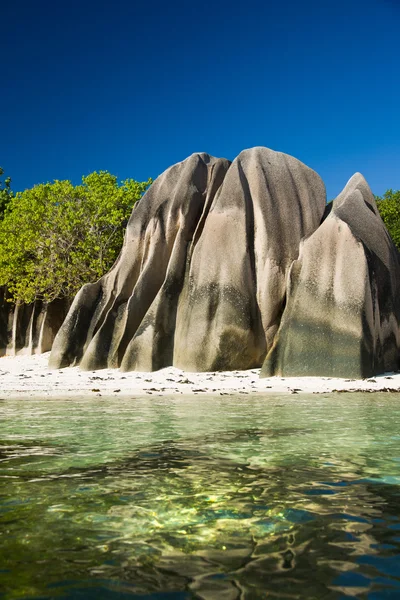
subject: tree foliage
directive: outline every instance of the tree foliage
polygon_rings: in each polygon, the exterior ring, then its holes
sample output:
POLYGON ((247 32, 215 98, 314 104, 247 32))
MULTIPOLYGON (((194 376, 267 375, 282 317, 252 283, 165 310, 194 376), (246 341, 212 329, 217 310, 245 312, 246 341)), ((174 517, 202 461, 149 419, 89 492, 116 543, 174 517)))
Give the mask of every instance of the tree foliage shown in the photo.
POLYGON ((3 219, 4 212, 12 197, 13 196, 11 188, 11 177, 6 177, 3 182, 1 178, 4 174, 4 169, 0 166, 0 219, 3 219))
POLYGON ((141 196, 152 181, 140 182, 129 179, 118 183, 117 178, 106 171, 99 171, 82 178, 82 184, 74 187, 70 181, 55 181, 51 183, 41 184, 17 194, 10 199, 0 226, 0 285, 6 285, 13 301, 31 302, 37 299, 48 301, 58 298, 73 296, 84 283, 95 281, 109 270, 117 257, 122 245, 125 226, 135 203, 141 196))
POLYGON ((398 249, 400 250, 400 190, 395 191, 389 188, 382 197, 376 197, 377 205, 380 215, 386 226, 393 241, 398 249))

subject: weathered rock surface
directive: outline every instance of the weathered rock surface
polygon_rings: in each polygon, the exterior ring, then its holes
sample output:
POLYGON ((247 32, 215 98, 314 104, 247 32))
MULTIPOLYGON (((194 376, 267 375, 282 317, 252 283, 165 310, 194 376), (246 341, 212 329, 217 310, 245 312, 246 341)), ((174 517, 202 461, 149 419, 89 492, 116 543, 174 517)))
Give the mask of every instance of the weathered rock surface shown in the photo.
POLYGON ((326 201, 324 184, 317 174, 293 157, 264 148, 243 151, 233 163, 204 154, 195 154, 164 172, 135 207, 127 227, 123 249, 111 271, 96 283, 85 285, 77 295, 53 345, 50 365, 56 368, 78 363, 85 369, 120 366, 124 370, 154 370, 172 365, 188 370, 199 371, 259 367, 272 345, 279 326, 285 301, 287 272, 298 256, 300 241, 314 232, 320 224, 326 201))
POLYGON ((48 304, 38 301, 31 304, 14 304, 7 301, 7 293, 4 287, 0 287, 0 356, 7 355, 44 353, 50 351, 56 335, 68 312, 70 301, 66 299, 58 299, 48 304))
POLYGON ((343 191, 327 209, 325 218, 319 228, 302 243, 299 258, 292 263, 288 277, 287 302, 279 330, 272 348, 265 360, 260 376, 303 376, 312 375, 360 378, 399 369, 400 270, 399 255, 379 215, 374 197, 361 174, 355 174, 343 191))
POLYGON ((230 167, 189 253, 185 281, 179 302, 176 325, 174 365, 186 370, 229 370, 250 368, 260 366, 265 355, 271 346, 279 325, 285 297, 286 273, 292 262, 298 255, 300 240, 315 230, 319 223, 325 207, 326 198, 324 184, 317 174, 293 157, 263 148, 256 147, 241 153, 230 167))
MULTIPOLYGON (((380 217, 371 191, 361 175, 356 173, 335 201, 326 208, 324 184, 318 175, 295 158, 262 147, 243 151, 232 163, 203 154, 195 154, 164 172, 136 206, 129 221, 121 254, 110 272, 96 283, 85 285, 77 295, 53 344, 50 365, 57 368, 79 363, 84 370, 118 366, 125 370, 155 370, 172 365, 188 371, 236 370, 263 366, 260 375, 366 377, 399 368, 400 274, 399 255, 380 217)), ((22 325, 13 327, 13 346, 33 345, 32 326, 24 325, 31 317, 23 312, 18 317, 22 325), (18 338, 18 330, 25 332, 24 340, 18 338)))

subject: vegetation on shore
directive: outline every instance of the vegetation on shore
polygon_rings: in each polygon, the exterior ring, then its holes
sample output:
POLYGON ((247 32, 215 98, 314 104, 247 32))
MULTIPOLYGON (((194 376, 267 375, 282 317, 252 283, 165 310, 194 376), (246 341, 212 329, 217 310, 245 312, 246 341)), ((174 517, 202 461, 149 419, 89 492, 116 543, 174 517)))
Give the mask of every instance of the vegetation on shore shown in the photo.
POLYGON ((388 189, 382 197, 375 196, 379 212, 387 228, 396 247, 400 250, 400 190, 395 191, 392 189, 388 189))
POLYGON ((125 228, 133 208, 151 183, 151 179, 145 182, 138 182, 132 179, 119 182, 115 176, 106 171, 92 173, 82 178, 82 184, 75 186, 68 180, 38 185, 12 195, 9 178, 0 188, 0 286, 6 286, 10 301, 28 303, 41 299, 49 302, 56 298, 73 297, 84 283, 95 281, 108 271, 116 259, 122 246, 125 228))
POLYGON ((3 182, 1 178, 4 174, 4 169, 0 166, 0 219, 2 219, 6 208, 12 197, 11 182, 11 177, 6 177, 3 182))

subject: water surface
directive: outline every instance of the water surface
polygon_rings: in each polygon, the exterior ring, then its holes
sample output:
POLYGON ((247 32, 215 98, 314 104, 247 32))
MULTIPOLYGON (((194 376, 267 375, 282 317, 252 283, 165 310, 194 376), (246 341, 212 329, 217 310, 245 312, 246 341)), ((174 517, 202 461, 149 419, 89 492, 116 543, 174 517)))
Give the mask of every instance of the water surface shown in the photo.
POLYGON ((5 600, 27 599, 94 600, 134 599, 161 600, 290 598, 315 599, 366 598, 376 600, 400 597, 400 394, 274 395, 247 397, 88 398, 61 400, 0 400, 0 597, 5 600))

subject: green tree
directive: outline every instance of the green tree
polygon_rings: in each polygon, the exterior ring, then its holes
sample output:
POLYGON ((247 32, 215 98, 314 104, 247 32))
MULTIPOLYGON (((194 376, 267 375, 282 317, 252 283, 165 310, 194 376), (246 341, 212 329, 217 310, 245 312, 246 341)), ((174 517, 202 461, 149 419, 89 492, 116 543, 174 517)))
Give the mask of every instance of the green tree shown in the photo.
POLYGON ((400 190, 395 191, 389 188, 382 197, 376 196, 377 206, 382 219, 386 226, 393 241, 400 251, 400 190))
POLYGON ((13 301, 31 302, 37 299, 48 301, 58 298, 73 296, 84 283, 95 281, 109 270, 117 257, 122 245, 125 226, 135 203, 141 196, 152 181, 140 182, 129 179, 119 184, 116 177, 105 171, 99 171, 82 178, 82 184, 74 187, 70 181, 58 181, 38 185, 11 198, 0 226, 0 285, 6 286, 13 301))
POLYGON ((4 183, 1 178, 4 174, 4 169, 0 166, 0 219, 3 218, 4 212, 6 207, 10 201, 13 195, 11 188, 11 177, 4 178, 4 183))

